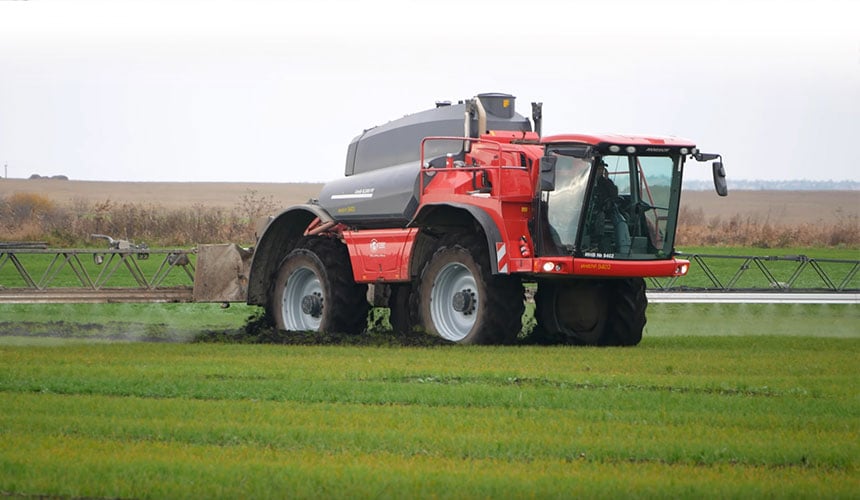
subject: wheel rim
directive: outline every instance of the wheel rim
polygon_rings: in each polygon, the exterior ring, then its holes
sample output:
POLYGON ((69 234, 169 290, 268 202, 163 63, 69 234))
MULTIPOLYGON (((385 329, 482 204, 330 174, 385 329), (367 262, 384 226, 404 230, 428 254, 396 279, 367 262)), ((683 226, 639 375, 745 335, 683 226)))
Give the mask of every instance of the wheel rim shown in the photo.
POLYGON ((430 299, 430 308, 432 321, 439 335, 448 340, 456 342, 462 340, 468 335, 475 323, 478 309, 480 304, 476 281, 473 275, 466 266, 458 263, 449 263, 440 270, 434 281, 430 299))
POLYGON ((282 316, 287 330, 304 331, 319 331, 324 308, 323 291, 319 278, 311 269, 303 267, 295 270, 289 277, 285 285, 282 301, 282 316))

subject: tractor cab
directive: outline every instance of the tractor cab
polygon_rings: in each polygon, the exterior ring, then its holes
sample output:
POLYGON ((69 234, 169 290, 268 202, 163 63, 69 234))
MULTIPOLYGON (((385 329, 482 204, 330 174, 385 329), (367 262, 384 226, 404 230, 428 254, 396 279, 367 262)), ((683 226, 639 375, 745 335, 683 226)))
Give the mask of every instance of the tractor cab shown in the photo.
MULTIPOLYGON (((538 226, 538 241, 542 243, 539 252, 545 256, 570 256, 602 259, 635 260, 668 259, 674 254, 674 236, 679 212, 682 175, 687 157, 703 158, 692 143, 677 139, 661 139, 620 136, 556 136, 544 138, 545 155, 541 162, 541 186, 539 208, 544 223, 538 226)), ((704 155, 706 159, 716 159, 717 155, 704 155)))

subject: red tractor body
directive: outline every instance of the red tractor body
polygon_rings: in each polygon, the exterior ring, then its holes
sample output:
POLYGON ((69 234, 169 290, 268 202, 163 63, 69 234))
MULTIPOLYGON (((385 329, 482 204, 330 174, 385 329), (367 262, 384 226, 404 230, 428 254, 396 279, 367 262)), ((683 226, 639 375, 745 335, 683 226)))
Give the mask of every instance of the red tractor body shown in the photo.
MULTIPOLYGON (((511 342, 519 332, 523 305, 523 282, 537 284, 535 317, 543 337, 564 342, 605 345, 634 345, 640 341, 645 321, 645 277, 684 275, 689 263, 674 257, 674 242, 685 159, 714 160, 719 155, 702 155, 692 142, 675 138, 572 134, 540 137, 541 104, 533 104, 534 125, 513 111, 513 95, 484 94, 455 106, 445 105, 366 131, 349 146, 345 178, 326 184, 318 201, 288 209, 273 220, 260 240, 252 267, 248 303, 267 306, 278 326, 287 330, 311 329, 361 331, 368 304, 347 295, 362 294, 370 283, 376 290, 377 304, 391 307, 392 325, 397 329, 423 328, 457 343, 511 342)), ((725 191, 723 164, 715 162, 714 175, 718 190, 725 191)))

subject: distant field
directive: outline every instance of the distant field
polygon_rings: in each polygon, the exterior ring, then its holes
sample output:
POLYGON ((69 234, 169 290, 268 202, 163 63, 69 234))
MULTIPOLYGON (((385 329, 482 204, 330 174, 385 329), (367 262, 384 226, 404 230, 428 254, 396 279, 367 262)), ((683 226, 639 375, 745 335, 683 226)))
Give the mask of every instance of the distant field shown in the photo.
POLYGON ((322 184, 288 183, 221 183, 199 182, 178 183, 160 182, 115 182, 93 181, 68 181, 49 179, 30 180, 26 179, 0 179, 0 197, 11 195, 17 193, 38 193, 60 204, 71 204, 79 200, 95 203, 109 200, 115 203, 150 204, 160 205, 166 208, 183 208, 199 204, 207 207, 224 208, 228 209, 234 207, 239 201, 241 196, 254 190, 260 198, 271 197, 276 204, 285 207, 293 204, 306 202, 309 198, 316 197, 322 184))
POLYGON ((701 208, 705 216, 709 219, 716 217, 726 218, 738 214, 772 224, 789 225, 824 222, 831 223, 837 218, 860 217, 860 192, 852 191, 730 191, 729 196, 723 199, 710 191, 684 191, 682 195, 682 208, 693 209, 701 208))
MULTIPOLYGON (((72 203, 76 200, 99 202, 110 200, 115 203, 157 204, 169 208, 189 207, 196 204, 210 207, 233 208, 243 195, 252 190, 260 197, 271 197, 276 205, 285 207, 318 196, 322 184, 280 183, 161 183, 115 182, 8 179, 0 179, 0 197, 18 193, 38 193, 60 204, 72 203)), ((725 218, 738 214, 775 224, 794 224, 828 222, 837 217, 860 217, 860 193, 852 191, 732 191, 728 198, 721 198, 711 191, 684 191, 682 205, 688 209, 701 209, 708 219, 719 216, 725 218)))

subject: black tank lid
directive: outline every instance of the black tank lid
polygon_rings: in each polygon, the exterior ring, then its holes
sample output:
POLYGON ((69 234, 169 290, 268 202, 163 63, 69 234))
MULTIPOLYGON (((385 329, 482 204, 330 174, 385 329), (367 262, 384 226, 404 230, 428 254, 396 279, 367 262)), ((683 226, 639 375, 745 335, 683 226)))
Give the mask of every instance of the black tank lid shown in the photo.
POLYGON ((485 93, 477 95, 487 113, 502 118, 512 118, 515 113, 515 96, 504 93, 485 93))

